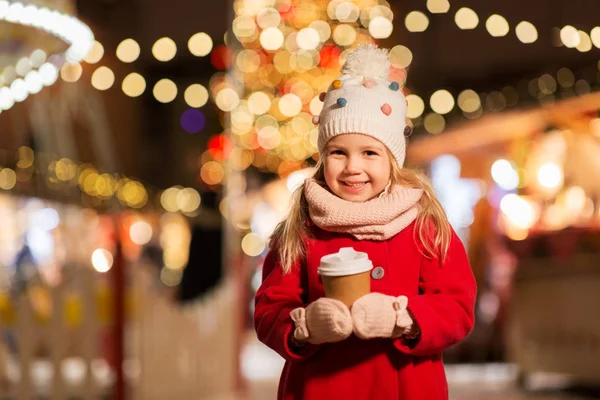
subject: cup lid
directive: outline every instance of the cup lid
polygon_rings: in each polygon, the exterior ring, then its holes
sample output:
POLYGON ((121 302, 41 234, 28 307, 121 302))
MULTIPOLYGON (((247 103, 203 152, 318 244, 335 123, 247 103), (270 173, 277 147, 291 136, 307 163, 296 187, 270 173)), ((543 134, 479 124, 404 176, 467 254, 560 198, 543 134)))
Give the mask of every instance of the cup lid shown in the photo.
POLYGON ((336 253, 326 255, 321 258, 320 265, 318 269, 318 274, 326 276, 338 276, 353 275, 369 271, 374 267, 371 261, 368 257, 367 253, 355 251, 352 247, 343 247, 336 253))

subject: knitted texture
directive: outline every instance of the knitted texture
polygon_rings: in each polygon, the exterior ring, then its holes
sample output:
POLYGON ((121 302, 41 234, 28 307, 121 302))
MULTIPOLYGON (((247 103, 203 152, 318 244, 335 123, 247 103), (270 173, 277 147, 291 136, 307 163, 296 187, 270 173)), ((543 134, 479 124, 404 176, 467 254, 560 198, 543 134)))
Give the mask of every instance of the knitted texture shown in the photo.
POLYGON ((337 300, 323 297, 310 304, 305 308, 297 308, 291 311, 290 315, 295 324, 294 338, 299 341, 307 341, 313 344, 318 344, 341 341, 349 337, 352 332, 352 318, 349 309, 341 302, 337 300))
POLYGON ((362 339, 383 338, 389 338, 398 337, 411 330, 413 322, 407 310, 408 300, 405 296, 394 297, 379 293, 371 293, 362 297, 354 302, 351 313, 353 322, 353 328, 356 336, 362 339))
POLYGON ((342 68, 342 76, 333 81, 323 99, 323 107, 318 120, 318 150, 322 155, 328 141, 334 137, 341 134, 358 133, 368 135, 381 141, 390 151, 401 168, 404 164, 405 154, 405 140, 404 131, 406 124, 407 103, 398 83, 388 81, 389 71, 389 64, 388 51, 384 49, 379 49, 374 45, 359 46, 348 56, 346 62, 342 68))
POLYGON ((333 194, 312 179, 307 179, 304 184, 305 194, 309 207, 309 214, 312 221, 321 228, 328 231, 348 233, 360 240, 386 240, 394 236, 417 218, 419 210, 417 203, 424 192, 420 189, 408 188, 396 185, 391 187, 385 196, 372 199, 366 202, 353 202, 345 200, 333 194))

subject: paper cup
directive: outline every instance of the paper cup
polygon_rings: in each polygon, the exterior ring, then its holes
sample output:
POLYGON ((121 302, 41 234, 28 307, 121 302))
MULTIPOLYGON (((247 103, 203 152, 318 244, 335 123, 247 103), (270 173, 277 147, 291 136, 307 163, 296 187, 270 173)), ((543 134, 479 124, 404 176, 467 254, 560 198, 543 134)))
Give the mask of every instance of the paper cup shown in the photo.
POLYGON ((352 248, 342 248, 339 252, 324 256, 318 269, 324 288, 326 297, 332 298, 341 301, 349 307, 359 298, 370 293, 370 272, 373 266, 366 253, 361 252, 357 252, 352 248))

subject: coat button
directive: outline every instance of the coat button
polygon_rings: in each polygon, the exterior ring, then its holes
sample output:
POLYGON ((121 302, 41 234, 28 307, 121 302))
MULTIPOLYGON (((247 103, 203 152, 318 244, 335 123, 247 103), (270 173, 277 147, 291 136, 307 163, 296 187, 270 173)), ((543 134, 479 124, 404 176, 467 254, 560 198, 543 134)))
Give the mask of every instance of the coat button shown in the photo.
POLYGON ((385 274, 383 267, 376 267, 372 270, 371 274, 372 278, 376 280, 378 280, 382 279, 385 274))

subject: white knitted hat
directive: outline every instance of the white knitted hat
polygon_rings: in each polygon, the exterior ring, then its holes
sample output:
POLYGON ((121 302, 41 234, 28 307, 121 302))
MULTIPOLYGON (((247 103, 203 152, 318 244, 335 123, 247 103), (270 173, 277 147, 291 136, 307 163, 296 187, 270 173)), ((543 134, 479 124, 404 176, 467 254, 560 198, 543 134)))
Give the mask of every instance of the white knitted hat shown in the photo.
POLYGON ((401 168, 405 158, 405 135, 407 102, 397 82, 389 82, 390 63, 387 50, 378 48, 372 44, 359 46, 349 54, 341 71, 343 75, 334 80, 326 93, 322 93, 320 98, 324 103, 323 108, 319 116, 313 117, 313 123, 319 124, 318 133, 318 150, 322 154, 328 141, 339 134, 359 133, 371 136, 382 142, 390 151, 401 168))

